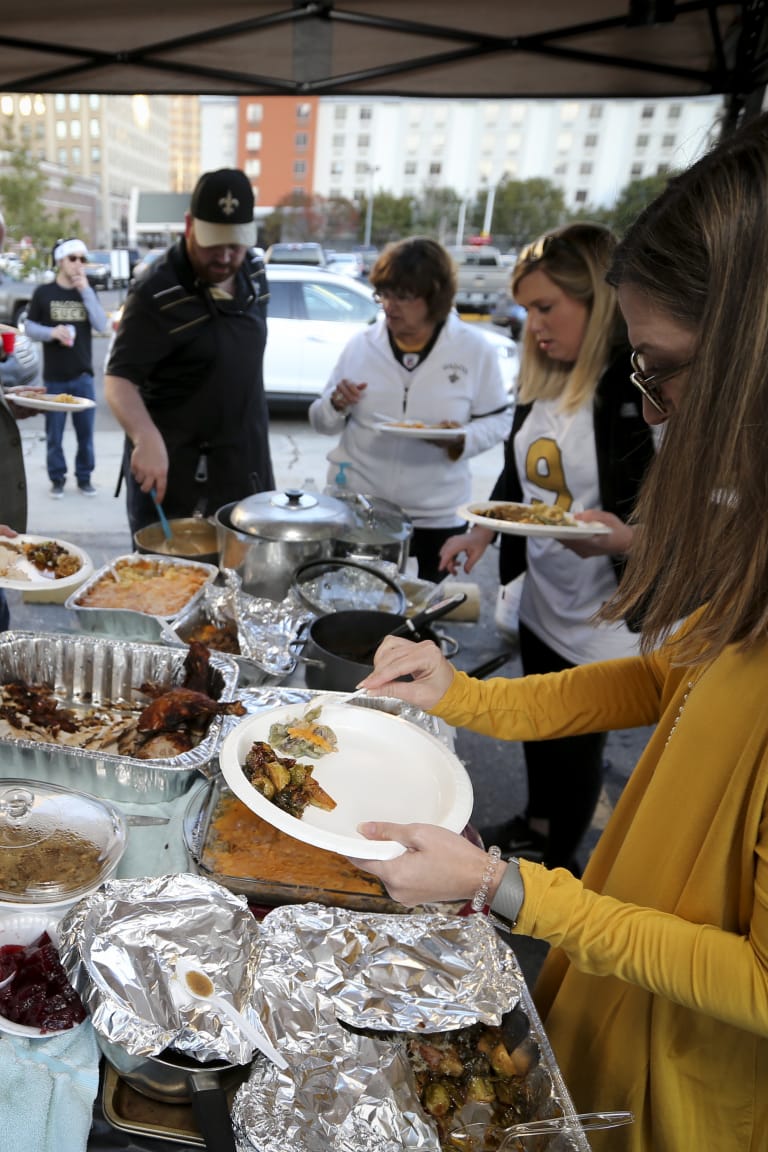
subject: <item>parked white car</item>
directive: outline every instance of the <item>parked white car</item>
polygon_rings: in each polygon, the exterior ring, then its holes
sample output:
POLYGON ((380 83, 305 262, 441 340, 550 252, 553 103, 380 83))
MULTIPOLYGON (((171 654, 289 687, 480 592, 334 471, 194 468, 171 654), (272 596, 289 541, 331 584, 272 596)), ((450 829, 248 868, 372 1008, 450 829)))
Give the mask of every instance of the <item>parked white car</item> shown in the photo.
MULTIPOLYGON (((370 288, 348 276, 313 267, 270 264, 267 268, 270 296, 268 311, 268 333, 264 369, 265 388, 268 398, 278 403, 307 403, 321 394, 344 346, 353 335, 375 320, 380 312, 370 288)), ((519 365, 518 346, 506 336, 481 326, 482 334, 496 347, 507 392, 514 398, 519 365)))

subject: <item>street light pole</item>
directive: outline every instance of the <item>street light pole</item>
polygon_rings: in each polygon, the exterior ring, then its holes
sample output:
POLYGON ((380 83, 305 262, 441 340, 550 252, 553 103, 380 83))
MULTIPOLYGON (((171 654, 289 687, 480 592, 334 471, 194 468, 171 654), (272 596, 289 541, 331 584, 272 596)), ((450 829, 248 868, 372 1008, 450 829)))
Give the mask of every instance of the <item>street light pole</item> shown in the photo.
POLYGON ((366 213, 364 231, 364 247, 370 247, 371 243, 374 185, 374 176, 379 168, 368 165, 366 170, 369 175, 369 188, 366 207, 366 213))

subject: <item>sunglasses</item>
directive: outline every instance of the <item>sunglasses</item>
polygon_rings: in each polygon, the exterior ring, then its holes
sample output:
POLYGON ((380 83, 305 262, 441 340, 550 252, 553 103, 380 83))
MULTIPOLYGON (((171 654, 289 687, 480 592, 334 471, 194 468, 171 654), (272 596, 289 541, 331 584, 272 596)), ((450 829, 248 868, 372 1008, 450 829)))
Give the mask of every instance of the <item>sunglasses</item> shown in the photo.
POLYGON ((69 255, 65 258, 71 262, 76 262, 87 263, 87 257, 80 255, 69 255))
POLYGON ((672 379, 690 366, 690 361, 658 373, 648 373, 645 367, 644 355, 634 350, 631 355, 631 364, 633 370, 630 375, 630 381, 661 415, 667 415, 668 411, 660 390, 659 385, 672 379))

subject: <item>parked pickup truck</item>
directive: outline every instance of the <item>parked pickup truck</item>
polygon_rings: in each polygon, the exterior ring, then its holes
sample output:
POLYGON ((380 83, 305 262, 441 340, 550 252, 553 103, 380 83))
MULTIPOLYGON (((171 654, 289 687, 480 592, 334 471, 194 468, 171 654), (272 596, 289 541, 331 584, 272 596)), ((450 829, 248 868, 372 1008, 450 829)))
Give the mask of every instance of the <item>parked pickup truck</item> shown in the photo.
POLYGON ((448 249, 458 268, 458 287, 455 299, 455 305, 458 311, 490 313, 494 310, 498 300, 508 289, 511 271, 510 267, 503 263, 502 255, 497 249, 486 246, 458 246, 448 249))
POLYGON ((0 322, 18 327, 20 322, 23 323, 31 298, 39 282, 27 279, 17 280, 0 273, 0 322))

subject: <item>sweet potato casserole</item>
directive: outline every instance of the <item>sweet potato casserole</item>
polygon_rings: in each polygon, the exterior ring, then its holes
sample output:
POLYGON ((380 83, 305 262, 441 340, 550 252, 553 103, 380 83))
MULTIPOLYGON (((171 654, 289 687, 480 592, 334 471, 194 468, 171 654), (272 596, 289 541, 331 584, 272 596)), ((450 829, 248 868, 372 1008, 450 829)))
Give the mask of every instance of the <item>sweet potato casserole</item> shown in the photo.
POLYGON ((165 617, 173 616, 180 612, 200 590, 209 578, 209 573, 203 567, 151 559, 118 561, 86 590, 76 601, 77 607, 93 607, 112 609, 128 609, 165 617))

